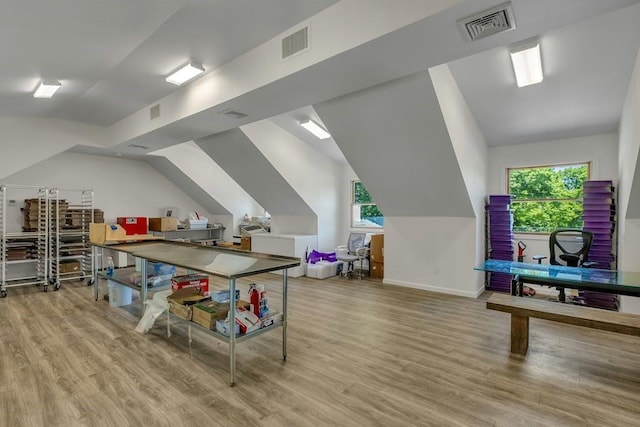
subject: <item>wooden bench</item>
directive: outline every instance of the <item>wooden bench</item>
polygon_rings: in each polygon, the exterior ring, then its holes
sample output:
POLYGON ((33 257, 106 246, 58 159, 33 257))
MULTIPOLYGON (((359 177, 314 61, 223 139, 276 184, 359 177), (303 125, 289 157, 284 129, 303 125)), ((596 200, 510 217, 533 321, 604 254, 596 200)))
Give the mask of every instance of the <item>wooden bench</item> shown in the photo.
POLYGON ((527 353, 529 336, 529 318, 532 317, 586 327, 630 335, 640 336, 640 316, 626 313, 621 313, 586 307, 530 298, 494 293, 487 301, 486 305, 487 309, 511 313, 511 352, 523 355, 527 353))

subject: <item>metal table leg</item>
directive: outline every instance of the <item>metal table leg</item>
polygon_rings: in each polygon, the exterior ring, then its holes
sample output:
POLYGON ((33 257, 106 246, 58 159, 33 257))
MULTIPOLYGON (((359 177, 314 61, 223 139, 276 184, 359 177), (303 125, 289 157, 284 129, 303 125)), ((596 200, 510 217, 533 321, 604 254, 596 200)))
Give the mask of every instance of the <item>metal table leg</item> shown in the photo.
POLYGON ((229 305, 230 303, 229 312, 229 348, 230 370, 230 386, 233 386, 235 381, 235 343, 236 339, 235 334, 235 317, 236 313, 235 292, 236 282, 234 278, 229 279, 229 283, 230 296, 229 305))
POLYGON ((288 270, 284 268, 282 281, 283 289, 282 293, 283 315, 283 324, 282 328, 283 332, 282 341, 282 348, 283 360, 287 361, 286 360, 287 354, 287 303, 288 281, 288 270))

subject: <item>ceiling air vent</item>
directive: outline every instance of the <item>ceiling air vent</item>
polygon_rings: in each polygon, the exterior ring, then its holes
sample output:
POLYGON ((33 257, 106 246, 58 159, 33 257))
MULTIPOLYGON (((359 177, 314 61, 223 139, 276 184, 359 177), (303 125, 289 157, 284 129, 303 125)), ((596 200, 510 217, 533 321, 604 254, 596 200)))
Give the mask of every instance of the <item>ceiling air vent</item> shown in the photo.
POLYGON ((149 148, 149 147, 137 144, 129 144, 128 147, 143 150, 148 150, 149 148))
POLYGON ((247 117, 248 117, 248 115, 244 113, 237 111, 229 109, 230 110, 225 110, 221 112, 223 115, 237 119, 241 119, 247 117))
POLYGON ((150 108, 150 119, 152 120, 160 116, 160 106, 158 103, 150 108))
POLYGON ((466 18, 457 21, 460 30, 467 41, 472 41, 502 32, 513 30, 516 26, 513 14, 512 5, 508 2, 466 18))
POLYGON ((303 51, 309 47, 308 32, 309 27, 307 26, 288 36, 282 39, 282 60, 296 53, 303 51))

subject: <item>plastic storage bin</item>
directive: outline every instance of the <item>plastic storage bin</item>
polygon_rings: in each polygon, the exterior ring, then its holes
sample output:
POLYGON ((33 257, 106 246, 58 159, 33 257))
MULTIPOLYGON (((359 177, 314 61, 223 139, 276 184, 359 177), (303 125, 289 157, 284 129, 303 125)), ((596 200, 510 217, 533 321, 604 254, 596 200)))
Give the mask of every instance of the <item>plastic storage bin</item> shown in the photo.
POLYGON ((207 229, 208 219, 198 219, 194 220, 190 219, 189 222, 189 228, 192 229, 207 229))
POLYGON ((321 261, 315 264, 307 264, 307 277, 319 279, 324 279, 330 277, 336 276, 338 273, 338 266, 342 263, 339 261, 333 262, 321 261))
POLYGON ((109 305, 112 307, 118 307, 132 304, 132 289, 128 287, 122 285, 111 280, 108 280, 109 300, 109 305))

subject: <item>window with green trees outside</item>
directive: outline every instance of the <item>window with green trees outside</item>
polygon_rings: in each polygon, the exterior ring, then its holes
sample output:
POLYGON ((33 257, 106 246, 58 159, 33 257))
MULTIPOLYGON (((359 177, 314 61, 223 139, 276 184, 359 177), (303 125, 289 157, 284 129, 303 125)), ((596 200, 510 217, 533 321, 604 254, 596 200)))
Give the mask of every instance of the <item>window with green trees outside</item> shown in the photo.
POLYGON ((514 215, 514 222, 513 231, 519 233, 549 233, 558 228, 582 228, 582 214, 583 182, 589 179, 590 169, 590 163, 580 163, 539 167, 517 168, 508 169, 508 192, 512 197, 511 207, 514 215))
POLYGON ((378 208, 373 199, 362 183, 359 181, 352 181, 352 206, 351 225, 352 227, 371 228, 382 228, 384 225, 384 218, 382 213, 378 208))

